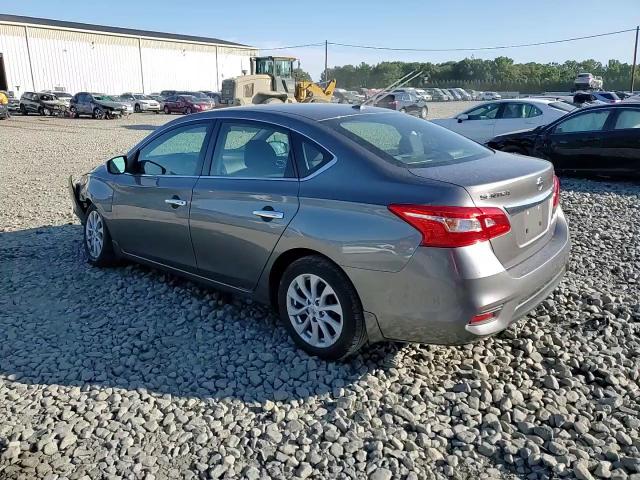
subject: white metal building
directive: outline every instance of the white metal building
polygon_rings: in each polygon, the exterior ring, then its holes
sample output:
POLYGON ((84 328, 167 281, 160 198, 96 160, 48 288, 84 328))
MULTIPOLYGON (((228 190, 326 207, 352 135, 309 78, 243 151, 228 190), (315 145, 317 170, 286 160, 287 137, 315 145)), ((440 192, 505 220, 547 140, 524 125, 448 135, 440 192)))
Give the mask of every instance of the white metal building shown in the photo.
POLYGON ((219 90, 223 79, 241 75, 243 70, 250 71, 250 58, 259 52, 253 47, 217 39, 104 26, 20 16, 0 14, 0 89, 13 90, 18 95, 25 91, 62 90, 71 93, 85 91, 111 93, 136 92, 150 93, 167 89, 184 90, 219 90))

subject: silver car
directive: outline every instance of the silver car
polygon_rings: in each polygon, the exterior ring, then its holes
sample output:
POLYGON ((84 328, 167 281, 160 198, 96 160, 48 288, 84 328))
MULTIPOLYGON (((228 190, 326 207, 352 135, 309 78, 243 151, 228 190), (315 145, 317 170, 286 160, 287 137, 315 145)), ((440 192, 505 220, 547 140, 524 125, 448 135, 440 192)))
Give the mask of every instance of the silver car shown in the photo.
POLYGON ((102 267, 122 258, 158 267, 220 289, 249 296, 274 306, 297 344, 311 354, 338 360, 358 351, 364 344, 387 340, 460 345, 499 332, 530 311, 554 289, 564 274, 570 247, 568 226, 559 203, 559 184, 548 161, 494 151, 429 122, 380 108, 316 103, 268 105, 223 109, 179 118, 158 129, 123 156, 117 157, 69 184, 74 210, 84 226, 84 243, 89 263, 102 267))

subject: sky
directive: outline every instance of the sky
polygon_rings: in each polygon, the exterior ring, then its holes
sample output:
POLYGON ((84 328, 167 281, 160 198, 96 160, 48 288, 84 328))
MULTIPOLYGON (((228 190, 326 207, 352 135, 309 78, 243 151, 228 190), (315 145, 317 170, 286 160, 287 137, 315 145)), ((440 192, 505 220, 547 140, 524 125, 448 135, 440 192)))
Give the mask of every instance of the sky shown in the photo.
MULTIPOLYGON (((604 8, 602 0, 553 0, 519 1, 508 0, 458 1, 411 0, 391 2, 371 0, 355 0, 343 1, 323 0, 317 2, 280 0, 275 2, 252 0, 229 1, 193 0, 176 1, 156 0, 116 0, 89 2, 82 0, 53 1, 49 0, 0 0, 0 13, 22 15, 149 30, 212 37, 262 48, 270 48, 328 41, 332 42, 406 48, 464 48, 529 43, 575 37, 628 29, 640 24, 640 0, 609 0, 604 8)), ((511 57, 517 62, 560 62, 592 58, 604 62, 612 58, 631 64, 635 32, 562 44, 479 52, 411 52, 375 51, 334 46, 328 46, 328 66, 397 60, 406 61, 441 62, 471 57, 489 59, 502 55, 511 57)), ((286 54, 299 58, 303 69, 309 71, 316 80, 324 67, 324 46, 273 51, 263 50, 262 54, 286 54)))

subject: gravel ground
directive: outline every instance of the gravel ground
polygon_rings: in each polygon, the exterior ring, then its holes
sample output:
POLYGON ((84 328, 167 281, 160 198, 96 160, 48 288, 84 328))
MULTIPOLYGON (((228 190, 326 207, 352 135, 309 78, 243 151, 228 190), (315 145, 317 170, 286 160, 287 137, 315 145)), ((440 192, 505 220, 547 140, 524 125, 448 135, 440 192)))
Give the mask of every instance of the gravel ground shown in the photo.
MULTIPOLYGON (((536 310, 502 335, 463 347, 375 345, 345 363, 327 363, 307 356, 296 348, 268 309, 153 270, 132 265, 102 270, 87 266, 81 244, 81 229, 71 212, 64 181, 123 151, 169 118, 163 115, 138 115, 119 121, 70 120, 15 117, 0 124, 0 268, 0 479, 156 478, 369 478, 373 480, 439 478, 517 478, 640 479, 640 184, 562 178, 562 205, 570 221, 574 243, 569 272, 559 288, 536 310)), ((466 107, 459 102, 432 106, 430 117, 449 115, 466 107)))

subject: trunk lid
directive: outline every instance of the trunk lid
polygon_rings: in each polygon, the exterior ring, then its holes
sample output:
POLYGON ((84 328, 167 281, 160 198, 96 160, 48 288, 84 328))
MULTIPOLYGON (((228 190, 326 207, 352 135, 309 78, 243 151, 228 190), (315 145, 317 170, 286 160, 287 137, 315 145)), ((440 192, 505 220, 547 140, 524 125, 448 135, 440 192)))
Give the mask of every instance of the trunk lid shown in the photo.
POLYGON ((553 234, 552 224, 553 168, 551 163, 544 160, 500 152, 496 152, 490 156, 467 162, 425 168, 411 169, 412 174, 422 177, 446 182, 465 188, 477 207, 498 207, 506 211, 512 228, 508 233, 490 240, 494 252, 505 268, 509 268, 521 262, 539 250, 549 241, 553 234))

